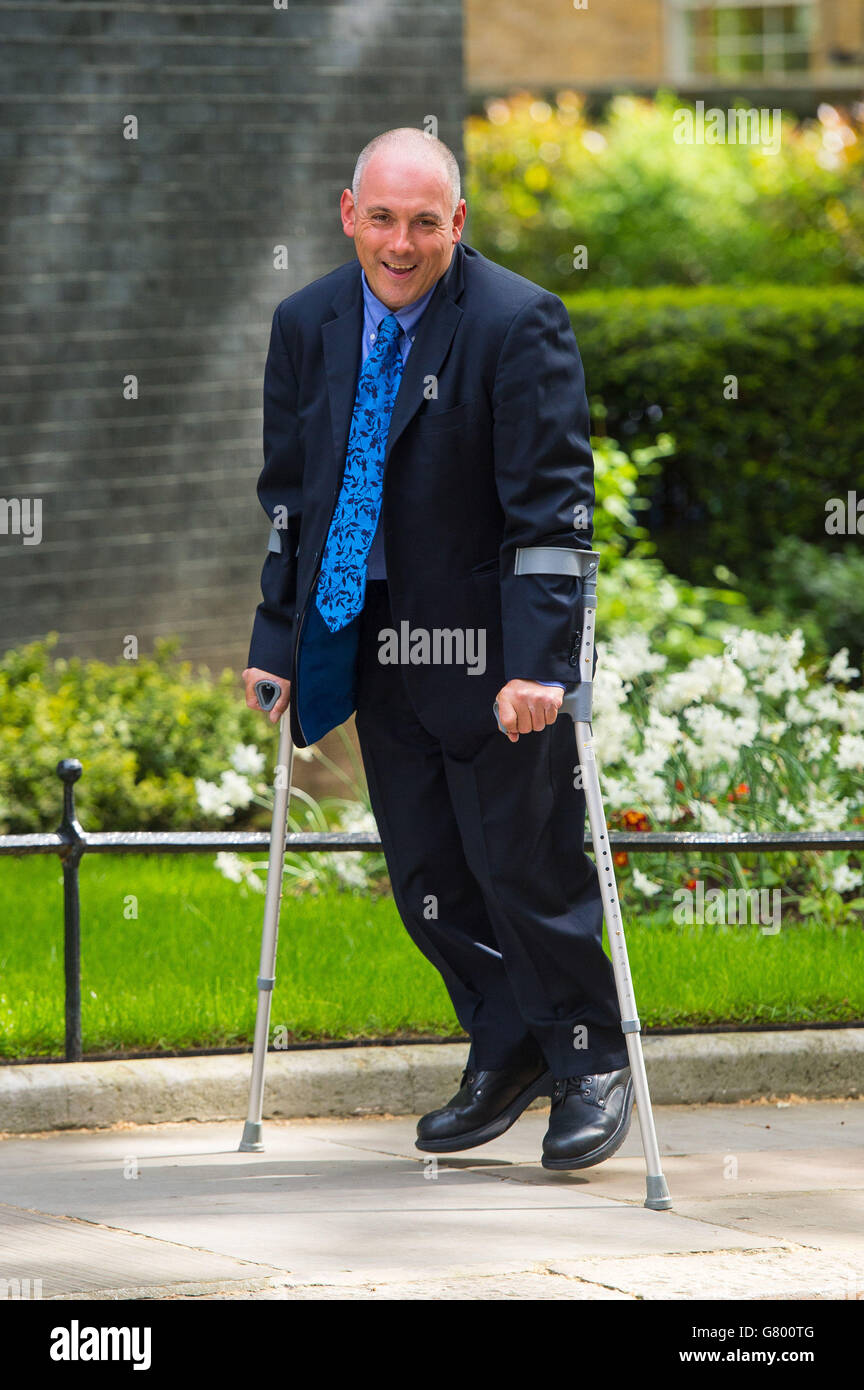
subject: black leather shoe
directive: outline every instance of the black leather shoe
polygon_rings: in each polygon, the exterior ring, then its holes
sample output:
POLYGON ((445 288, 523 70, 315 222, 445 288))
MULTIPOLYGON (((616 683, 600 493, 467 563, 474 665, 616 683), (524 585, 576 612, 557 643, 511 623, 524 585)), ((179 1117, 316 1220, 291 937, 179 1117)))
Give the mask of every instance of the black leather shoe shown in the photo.
POLYGON ((484 1070, 466 1068, 462 1075, 460 1089, 445 1106, 423 1116, 418 1123, 416 1146, 420 1150, 434 1152, 454 1152, 480 1145, 495 1139, 506 1131, 537 1096, 550 1093, 552 1079, 545 1060, 517 1064, 504 1069, 484 1070))
POLYGON ((549 1128, 543 1142, 542 1166, 551 1169, 577 1169, 592 1166, 605 1160, 621 1146, 630 1128, 633 1105, 633 1085, 629 1066, 610 1072, 580 1077, 556 1079, 553 1086, 549 1128))

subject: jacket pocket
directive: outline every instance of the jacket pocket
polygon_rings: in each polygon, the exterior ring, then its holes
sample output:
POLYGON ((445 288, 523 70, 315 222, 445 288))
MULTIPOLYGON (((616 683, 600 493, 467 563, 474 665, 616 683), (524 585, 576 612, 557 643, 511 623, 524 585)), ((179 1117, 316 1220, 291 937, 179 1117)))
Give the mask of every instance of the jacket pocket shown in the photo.
POLYGON ((474 401, 469 401, 443 411, 423 412, 417 415, 416 422, 418 429, 424 433, 447 430, 460 427, 467 421, 474 408, 474 401))

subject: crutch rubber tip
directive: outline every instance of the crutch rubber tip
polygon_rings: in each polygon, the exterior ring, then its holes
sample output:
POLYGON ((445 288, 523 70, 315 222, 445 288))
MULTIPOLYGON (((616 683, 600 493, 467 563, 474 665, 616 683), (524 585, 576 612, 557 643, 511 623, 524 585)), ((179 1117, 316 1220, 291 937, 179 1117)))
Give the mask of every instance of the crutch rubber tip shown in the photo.
POLYGON ((668 1210, 672 1208, 672 1202, 665 1176, 661 1175, 648 1175, 646 1179, 647 1193, 644 1205, 652 1210, 668 1210))
POLYGON ((262 1140, 262 1123, 246 1121, 244 1127, 242 1139, 238 1147, 238 1152, 261 1152, 265 1149, 262 1140))

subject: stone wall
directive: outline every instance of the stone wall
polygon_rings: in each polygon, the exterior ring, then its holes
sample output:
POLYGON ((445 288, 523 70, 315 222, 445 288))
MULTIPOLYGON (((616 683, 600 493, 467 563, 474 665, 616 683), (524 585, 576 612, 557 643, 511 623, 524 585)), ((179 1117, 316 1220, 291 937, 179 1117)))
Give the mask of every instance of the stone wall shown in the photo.
POLYGON ((57 630, 59 652, 118 659, 126 635, 137 637, 143 654, 159 634, 179 634, 185 655, 217 667, 244 665, 269 526, 254 492, 261 461, 261 389, 272 309, 284 296, 355 255, 338 222, 338 200, 361 146, 380 130, 437 116, 439 135, 461 155, 462 89, 461 0, 411 6, 386 0, 328 3, 165 3, 115 3, 0 5, 2 292, 0 303, 2 387, 0 517, 0 650, 57 630), (27 499, 41 503, 41 541, 26 544, 27 499), (274 269, 274 247, 288 247, 287 269, 274 269), (137 400, 123 387, 129 377, 137 378, 137 400), (123 138, 133 117, 138 138, 123 138))

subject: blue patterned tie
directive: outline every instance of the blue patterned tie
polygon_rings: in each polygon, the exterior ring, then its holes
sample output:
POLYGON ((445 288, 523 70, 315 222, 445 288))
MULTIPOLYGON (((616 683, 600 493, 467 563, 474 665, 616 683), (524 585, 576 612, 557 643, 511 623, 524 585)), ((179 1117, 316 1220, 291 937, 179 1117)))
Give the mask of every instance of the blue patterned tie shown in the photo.
POLYGON ((402 373, 403 362, 399 341, 401 328, 394 314, 388 314, 379 325, 376 342, 360 373, 353 412, 342 487, 329 531, 316 593, 316 604, 329 630, 335 632, 348 624, 363 609, 368 555, 378 522, 383 492, 383 464, 391 417, 402 373))

